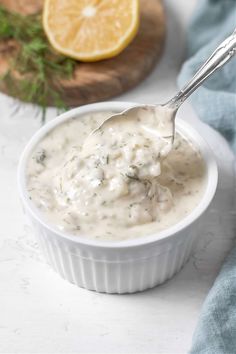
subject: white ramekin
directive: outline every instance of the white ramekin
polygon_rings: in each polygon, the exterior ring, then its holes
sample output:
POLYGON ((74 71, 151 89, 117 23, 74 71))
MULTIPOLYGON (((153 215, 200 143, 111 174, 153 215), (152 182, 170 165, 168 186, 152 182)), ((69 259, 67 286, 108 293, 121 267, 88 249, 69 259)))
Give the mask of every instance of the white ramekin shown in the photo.
POLYGON ((61 115, 41 128, 31 139, 25 149, 20 160, 18 171, 18 183, 20 195, 26 213, 32 224, 43 252, 48 262, 61 276, 69 281, 87 289, 109 293, 130 293, 147 289, 162 283, 178 272, 190 256, 193 250, 197 233, 196 222, 208 207, 215 193, 218 176, 216 162, 210 149, 199 133, 191 126, 178 118, 176 126, 178 130, 186 136, 199 148, 206 163, 207 179, 205 192, 201 201, 191 214, 172 227, 157 234, 153 234, 145 237, 128 240, 112 242, 92 240, 88 238, 64 234, 46 222, 29 198, 26 186, 26 176, 25 172, 27 161, 33 149, 44 136, 57 125, 73 117, 79 117, 90 112, 112 111, 117 112, 135 105, 134 103, 120 102, 104 102, 84 106, 72 110, 61 115))

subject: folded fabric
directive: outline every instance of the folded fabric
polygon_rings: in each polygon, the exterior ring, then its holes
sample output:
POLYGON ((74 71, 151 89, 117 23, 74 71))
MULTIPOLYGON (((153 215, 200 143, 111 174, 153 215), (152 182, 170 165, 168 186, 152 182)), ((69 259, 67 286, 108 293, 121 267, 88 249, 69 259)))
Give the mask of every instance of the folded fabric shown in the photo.
MULTIPOLYGON (((183 66, 178 79, 179 86, 183 86, 188 81, 219 44, 228 36, 233 32, 236 26, 236 0, 199 0, 192 21, 188 30, 187 41, 187 58, 183 66)), ((230 143, 236 153, 236 57, 235 56, 230 62, 212 75, 191 97, 192 103, 198 114, 201 119, 220 131, 230 143)))
MULTIPOLYGON (((191 354, 232 354, 236 353, 236 247, 230 254, 206 299, 202 309, 196 330, 193 337, 192 347, 190 351, 191 354)), ((191 23, 188 30, 187 41, 187 58, 183 66, 178 79, 180 87, 184 85, 196 72, 201 65, 220 43, 229 35, 233 32, 236 26, 236 0, 199 0, 191 23)), ((236 56, 229 63, 219 70, 196 91, 191 97, 192 103, 200 118, 222 133, 229 142, 236 153, 236 56)))
POLYGON ((206 299, 202 309, 198 324, 193 339, 192 348, 190 352, 192 354, 236 354, 236 248, 234 248, 224 265, 206 299))

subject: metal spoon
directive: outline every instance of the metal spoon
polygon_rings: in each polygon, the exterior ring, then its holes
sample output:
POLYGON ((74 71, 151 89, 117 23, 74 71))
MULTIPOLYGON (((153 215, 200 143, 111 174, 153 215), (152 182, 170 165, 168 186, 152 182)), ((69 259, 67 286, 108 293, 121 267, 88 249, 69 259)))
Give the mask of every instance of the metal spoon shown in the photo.
POLYGON ((117 123, 119 125, 126 120, 130 118, 135 119, 137 118, 137 125, 142 122, 141 126, 150 132, 152 129, 153 134, 165 139, 168 143, 169 148, 166 151, 170 150, 174 139, 175 123, 175 119, 177 111, 184 101, 210 76, 218 69, 229 61, 236 53, 236 28, 232 35, 225 39, 217 48, 188 83, 170 100, 166 103, 161 105, 140 105, 126 110, 120 113, 112 115, 107 119, 96 129, 88 136, 87 141, 91 138, 93 139, 95 135, 117 123), (155 119, 155 123, 150 127, 145 119, 148 115, 152 115, 155 119))

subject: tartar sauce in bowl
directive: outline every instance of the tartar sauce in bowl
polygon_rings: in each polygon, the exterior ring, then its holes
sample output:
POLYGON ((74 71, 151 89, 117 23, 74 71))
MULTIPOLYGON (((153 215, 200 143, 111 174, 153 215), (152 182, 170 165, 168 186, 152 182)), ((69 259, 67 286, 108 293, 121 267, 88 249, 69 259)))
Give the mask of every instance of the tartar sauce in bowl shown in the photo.
POLYGON ((87 145, 86 140, 90 133, 100 125, 112 112, 86 114, 82 117, 69 119, 54 128, 37 144, 28 161, 26 173, 28 194, 30 198, 48 222, 67 233, 95 239, 115 241, 149 235, 167 229, 185 218, 199 203, 204 193, 205 187, 205 165, 201 154, 196 146, 179 132, 176 133, 173 147, 169 153, 165 154, 165 146, 134 124, 119 124, 106 130, 97 141, 97 136, 87 145))

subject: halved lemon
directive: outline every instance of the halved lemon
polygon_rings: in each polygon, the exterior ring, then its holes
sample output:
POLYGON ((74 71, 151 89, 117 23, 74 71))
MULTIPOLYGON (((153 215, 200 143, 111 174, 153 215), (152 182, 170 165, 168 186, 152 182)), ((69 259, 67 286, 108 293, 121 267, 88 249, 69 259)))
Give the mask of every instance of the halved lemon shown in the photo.
POLYGON ((135 36, 137 32, 139 24, 139 0, 45 0, 43 15, 43 25, 47 36, 52 46, 59 52, 67 56, 83 61, 96 61, 115 56, 121 52, 132 40, 135 36))

